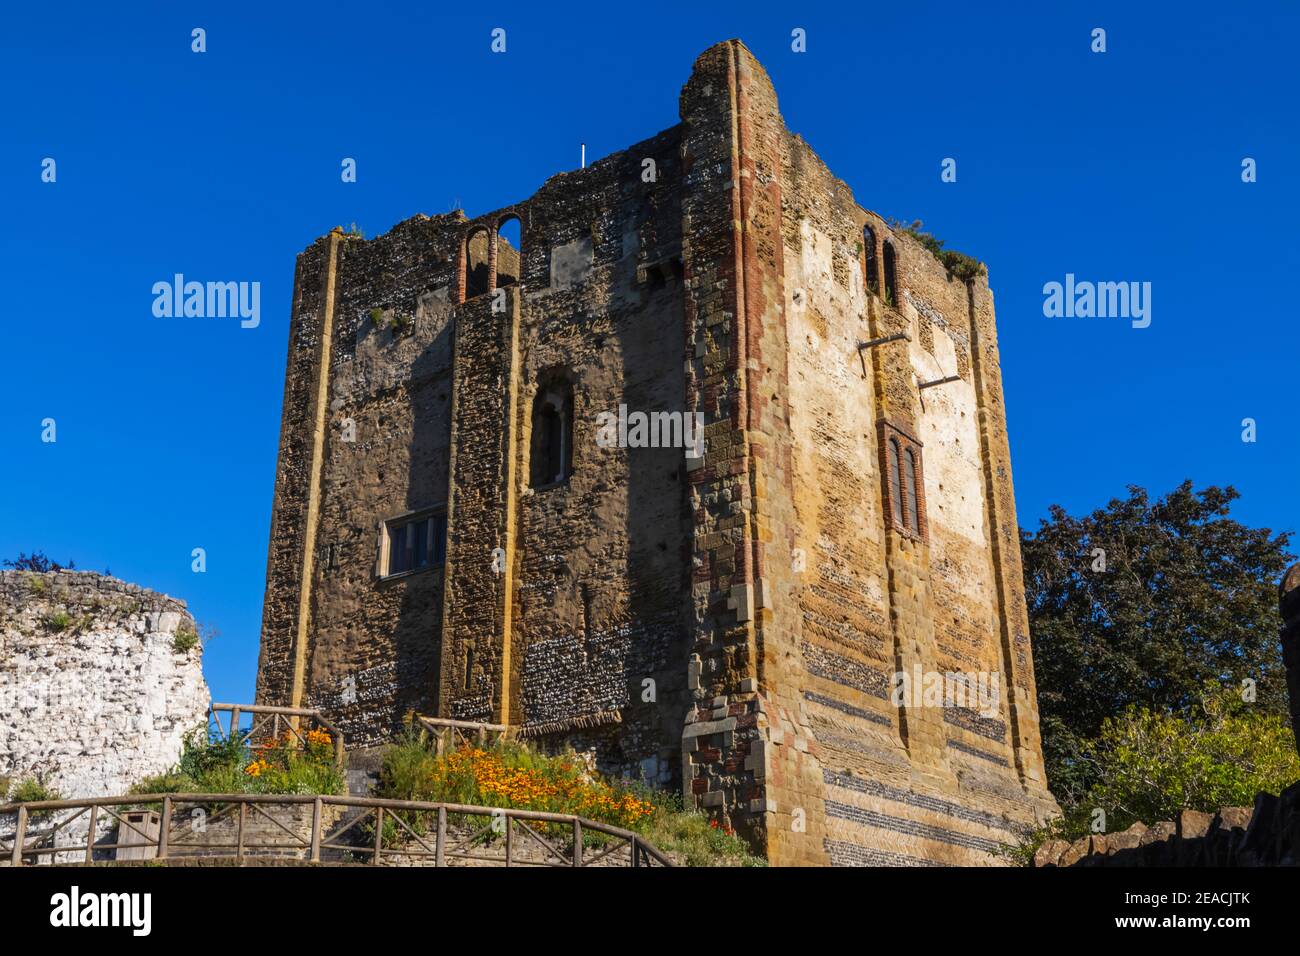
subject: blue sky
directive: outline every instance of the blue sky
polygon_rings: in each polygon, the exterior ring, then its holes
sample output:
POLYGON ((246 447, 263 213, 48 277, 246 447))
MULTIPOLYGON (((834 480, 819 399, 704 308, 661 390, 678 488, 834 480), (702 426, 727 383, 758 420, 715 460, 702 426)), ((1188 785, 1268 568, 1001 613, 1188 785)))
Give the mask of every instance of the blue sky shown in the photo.
POLYGON ((248 701, 253 689, 295 254, 334 225, 356 222, 372 237, 411 215, 463 207, 471 217, 526 197, 553 173, 577 166, 581 141, 594 160, 676 123, 678 94, 696 54, 719 39, 741 37, 772 75, 789 128, 803 135, 868 208, 897 219, 919 219, 950 246, 987 261, 996 298, 1020 520, 1032 528, 1053 501, 1077 512, 1100 506, 1131 482, 1164 492, 1184 479, 1239 487, 1238 518, 1275 529, 1300 529, 1300 438, 1294 416, 1300 334, 1294 278, 1300 270, 1300 136, 1293 79, 1300 10, 1291 0, 1234 3, 872 4, 479 4, 462 14, 431 3, 27 5, 0 13, 0 251, 7 309, 1 414, 0 556, 34 548, 186 599, 197 617, 221 630, 204 662, 216 698, 248 701), (1070 272, 1082 279, 1152 282, 1152 326, 1135 330, 1124 320, 1044 318, 1042 286, 1070 272), (261 282, 261 325, 243 330, 234 319, 155 319, 151 286, 179 272, 196 279, 261 282), (341 183, 341 158, 357 159, 358 182, 341 183), (1092 28, 1107 29, 1107 53, 1090 52, 1092 28), (192 548, 207 549, 207 573, 190 572, 192 548), (1258 183, 1241 182, 1242 158, 1258 161, 1258 183), (957 159, 957 183, 939 181, 944 157, 957 159), (192 28, 207 30, 207 53, 191 53, 192 28), (492 28, 506 29, 507 53, 490 52, 492 28), (793 28, 807 30, 807 53, 791 52, 793 28), (1256 419, 1259 440, 1243 443, 1241 420, 1256 419), (44 418, 57 421, 57 443, 40 441, 44 418), (41 182, 43 158, 56 159, 57 182, 41 182))

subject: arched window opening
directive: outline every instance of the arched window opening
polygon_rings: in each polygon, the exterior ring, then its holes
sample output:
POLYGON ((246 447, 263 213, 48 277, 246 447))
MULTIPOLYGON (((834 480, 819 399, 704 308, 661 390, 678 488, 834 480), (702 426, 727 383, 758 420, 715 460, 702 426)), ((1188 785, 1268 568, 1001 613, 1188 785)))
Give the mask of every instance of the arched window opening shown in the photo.
POLYGON ((469 691, 473 689, 473 678, 474 652, 472 647, 466 649, 465 659, 464 690, 469 691))
POLYGON ((486 229, 478 228, 467 239, 466 248, 465 298, 469 299, 489 291, 489 234, 486 229))
POLYGON ((902 490, 900 475, 900 450, 897 440, 890 438, 887 444, 888 452, 888 470, 889 494, 894 520, 899 525, 903 525, 903 509, 901 496, 902 490))
POLYGON ((879 262, 877 254, 876 237, 873 228, 868 224, 863 227, 864 263, 864 278, 867 289, 875 294, 879 294, 879 262))
POLYGON ((898 306, 896 266, 896 256, 893 244, 886 240, 883 244, 883 254, 885 301, 888 305, 898 306))
POLYGON ((905 451, 904 462, 906 523, 909 530, 919 535, 918 499, 917 494, 916 465, 913 452, 910 448, 905 451))
POLYGON ((532 487, 543 487, 566 481, 572 472, 572 445, 573 423, 572 389, 566 381, 560 380, 541 386, 533 404, 530 458, 530 483, 532 487))
POLYGON ((498 288, 518 283, 521 275, 521 223, 517 216, 507 216, 499 225, 497 236, 496 269, 496 284, 498 288))

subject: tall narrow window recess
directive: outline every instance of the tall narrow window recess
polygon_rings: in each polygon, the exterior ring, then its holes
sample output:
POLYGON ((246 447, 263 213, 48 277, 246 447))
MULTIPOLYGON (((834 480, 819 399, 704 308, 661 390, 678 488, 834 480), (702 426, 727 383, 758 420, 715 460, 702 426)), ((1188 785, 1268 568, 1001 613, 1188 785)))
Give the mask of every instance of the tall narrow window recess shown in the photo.
POLYGON ((909 447, 904 454, 904 476, 906 512, 906 527, 914 534, 919 534, 916 465, 914 452, 909 447))
POLYGON ((879 261, 877 255, 876 237, 873 228, 868 224, 863 227, 863 239, 864 255, 863 262, 864 278, 867 289, 875 294, 879 294, 879 261))
POLYGON ((893 244, 886 239, 883 244, 884 296, 886 304, 896 307, 899 305, 898 298, 896 263, 896 255, 893 244))
POLYGON ((467 237, 465 256, 465 298, 469 299, 488 292, 490 280, 489 271, 489 232, 481 227, 476 229, 467 237))
POLYGON ((568 380, 556 375, 542 380, 533 405, 530 450, 530 485, 535 488, 549 487, 566 481, 572 473, 573 415, 573 390, 568 380))
POLYGON ((880 424, 882 447, 881 458, 885 476, 883 494, 886 523, 895 530, 908 536, 924 540, 926 536, 926 512, 921 443, 905 432, 884 420, 880 424))
POLYGON ((499 223, 496 246, 496 287, 500 288, 519 283, 522 273, 521 221, 515 216, 507 216, 499 223))
POLYGON ((895 525, 903 525, 902 492, 902 484, 900 474, 900 455, 899 444, 896 438, 890 437, 887 443, 887 461, 889 488, 889 499, 895 525))
POLYGON ((424 569, 442 565, 445 560, 447 525, 445 513, 439 511, 421 513, 391 520, 385 523, 381 577, 387 577, 419 571, 424 569))

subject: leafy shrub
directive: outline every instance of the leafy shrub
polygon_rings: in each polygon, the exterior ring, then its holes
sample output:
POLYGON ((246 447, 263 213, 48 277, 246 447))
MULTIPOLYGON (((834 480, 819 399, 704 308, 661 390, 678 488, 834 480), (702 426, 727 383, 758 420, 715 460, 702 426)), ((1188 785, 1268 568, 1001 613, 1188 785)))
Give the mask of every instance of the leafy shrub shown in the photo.
POLYGON ((186 739, 178 766, 167 772, 141 780, 129 790, 133 794, 162 793, 210 793, 339 794, 345 791, 345 779, 335 760, 333 741, 327 732, 314 730, 304 733, 305 743, 300 745, 291 731, 273 740, 251 746, 235 738, 213 739, 202 727, 186 739))
POLYGON ((1121 716, 1104 720, 1099 737, 1082 743, 1081 759, 1088 761, 1095 781, 1083 799, 1063 807, 1063 816, 1031 832, 1020 845, 1008 851, 1013 858, 1026 864, 1036 849, 1049 839, 1073 840, 1088 833, 1097 809, 1103 810, 1107 832, 1123 831, 1138 820, 1148 824, 1174 819, 1183 808, 1212 813, 1225 806, 1251 806, 1258 792, 1278 793, 1300 778, 1300 761, 1289 724, 1284 718, 1242 702, 1238 691, 1209 684, 1201 694, 1200 713, 1186 717, 1130 706, 1121 716))
POLYGON ((1224 806, 1252 805, 1258 791, 1278 793, 1300 778, 1300 761, 1289 724, 1277 715, 1258 711, 1242 701, 1238 692, 1208 686, 1203 696, 1200 715, 1186 719, 1131 706, 1121 717, 1104 721, 1099 738, 1086 744, 1086 753, 1098 769, 1098 778, 1089 795, 1088 804, 1105 808, 1112 829, 1122 829, 1138 819, 1148 822, 1171 819, 1183 808, 1212 812, 1224 806))
POLYGON ((48 786, 42 781, 35 777, 30 777, 20 781, 13 789, 9 797, 10 802, 19 803, 49 801, 56 801, 62 799, 58 791, 48 786))
MULTIPOLYGON (((22 780, 14 787, 8 798, 8 802, 19 803, 26 803, 61 800, 63 796, 55 789, 48 786, 41 780, 35 777, 30 777, 22 780)), ((55 811, 47 810, 38 810, 31 813, 31 819, 36 820, 50 815, 55 811)), ((3 802, 3 795, 0 793, 0 802, 3 802)))
POLYGON ((172 645, 174 652, 181 654, 186 654, 199 644, 199 637, 196 631, 187 624, 182 624, 174 634, 172 645))
POLYGON ((47 573, 51 571, 68 570, 76 570, 75 562, 71 560, 65 565, 50 560, 43 552, 35 551, 29 555, 21 551, 16 559, 7 559, 3 560, 3 566, 10 569, 23 570, 38 573, 47 573))

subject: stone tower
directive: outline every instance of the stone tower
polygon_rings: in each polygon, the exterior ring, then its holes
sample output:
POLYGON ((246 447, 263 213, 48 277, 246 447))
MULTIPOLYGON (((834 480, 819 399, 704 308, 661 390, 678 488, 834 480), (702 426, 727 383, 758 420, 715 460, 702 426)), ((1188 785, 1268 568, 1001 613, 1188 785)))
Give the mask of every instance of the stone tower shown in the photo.
POLYGON ((320 706, 360 745, 387 740, 406 710, 511 724, 543 744, 589 750, 603 767, 667 785, 746 835, 777 864, 993 863, 992 850, 1054 806, 1044 778, 991 291, 984 277, 956 278, 920 243, 864 208, 782 119, 768 75, 739 41, 705 50, 680 95, 680 124, 585 169, 552 176, 533 197, 485 216, 416 216, 370 242, 335 230, 298 256, 258 677, 259 702, 320 706), (703 425, 702 456, 689 443, 696 415, 703 425), (949 695, 923 695, 934 677, 949 695), (600 428, 619 420, 616 443, 600 428), (517 244, 500 228, 517 220, 517 244))

